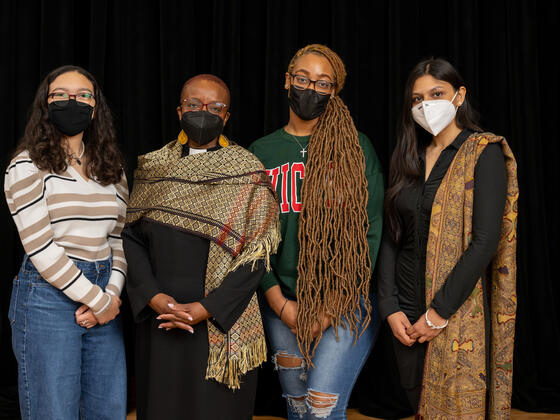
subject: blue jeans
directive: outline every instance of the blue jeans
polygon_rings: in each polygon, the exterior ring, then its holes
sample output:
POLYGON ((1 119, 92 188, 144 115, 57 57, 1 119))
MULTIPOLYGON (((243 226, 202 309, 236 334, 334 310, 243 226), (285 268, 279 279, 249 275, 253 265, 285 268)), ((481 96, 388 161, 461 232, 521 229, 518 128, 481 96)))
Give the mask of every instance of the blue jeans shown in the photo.
MULTIPOLYGON (((75 311, 82 304, 73 301, 43 279, 28 257, 25 256, 18 276, 14 279, 9 311, 9 317, 12 328, 12 345, 18 364, 18 384, 20 407, 22 419, 71 420, 80 419, 87 420, 126 419, 126 369, 121 320, 117 318, 107 324, 87 329, 76 324, 75 311)), ((110 278, 112 259, 94 262, 73 261, 88 279, 104 290, 110 278)))
MULTIPOLYGON (((347 328, 338 328, 338 342, 336 339, 334 330, 331 326, 324 332, 313 359, 314 368, 307 368, 299 350, 296 337, 265 302, 262 309, 263 321, 273 354, 272 359, 278 371, 284 397, 287 402, 288 419, 346 419, 346 409, 351 392, 358 376, 374 344, 380 323, 376 299, 372 297, 371 322, 354 346, 354 338, 347 328), (299 365, 286 367, 278 360, 286 356, 293 361, 297 360, 299 365)), ((364 309, 362 301, 362 314, 364 309)))

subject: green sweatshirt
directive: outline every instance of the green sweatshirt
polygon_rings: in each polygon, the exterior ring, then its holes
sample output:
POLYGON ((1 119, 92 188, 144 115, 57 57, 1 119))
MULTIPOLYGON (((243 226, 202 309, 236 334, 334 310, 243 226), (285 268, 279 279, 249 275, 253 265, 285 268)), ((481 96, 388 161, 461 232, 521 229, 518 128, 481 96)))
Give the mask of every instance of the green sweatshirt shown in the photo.
MULTIPOLYGON (((272 270, 265 274, 261 282, 261 288, 263 292, 275 285, 280 285, 283 293, 287 296, 295 298, 297 289, 297 270, 299 249, 298 236, 298 222, 301 205, 301 187, 304 176, 307 153, 302 153, 302 148, 306 150, 309 140, 309 136, 299 137, 290 135, 282 128, 252 143, 248 150, 258 157, 265 167, 278 196, 280 216, 282 241, 279 246, 277 254, 271 257, 272 270)), ((368 196, 367 211, 370 225, 367 235, 370 257, 374 268, 378 252, 381 238, 384 188, 381 166, 370 140, 362 133, 358 132, 360 142, 365 158, 365 173, 368 184, 368 196)), ((375 290, 374 284, 371 290, 375 290)))

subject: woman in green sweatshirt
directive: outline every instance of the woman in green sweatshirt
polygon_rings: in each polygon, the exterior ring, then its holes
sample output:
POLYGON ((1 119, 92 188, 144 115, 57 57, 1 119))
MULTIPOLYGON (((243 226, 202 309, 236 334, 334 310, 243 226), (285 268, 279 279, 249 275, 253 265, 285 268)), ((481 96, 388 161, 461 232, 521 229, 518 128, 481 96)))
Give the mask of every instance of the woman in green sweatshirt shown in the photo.
POLYGON ((348 400, 355 381, 374 343, 379 323, 375 297, 371 292, 371 275, 377 256, 381 235, 383 195, 383 179, 380 165, 372 144, 365 135, 357 131, 347 108, 338 95, 344 84, 346 72, 340 57, 326 46, 313 44, 299 50, 289 64, 285 83, 290 105, 290 119, 286 126, 254 142, 249 149, 259 158, 266 168, 279 199, 282 240, 277 254, 271 257, 272 270, 264 276, 260 286, 268 303, 263 305, 263 318, 287 404, 289 419, 345 419, 348 400))

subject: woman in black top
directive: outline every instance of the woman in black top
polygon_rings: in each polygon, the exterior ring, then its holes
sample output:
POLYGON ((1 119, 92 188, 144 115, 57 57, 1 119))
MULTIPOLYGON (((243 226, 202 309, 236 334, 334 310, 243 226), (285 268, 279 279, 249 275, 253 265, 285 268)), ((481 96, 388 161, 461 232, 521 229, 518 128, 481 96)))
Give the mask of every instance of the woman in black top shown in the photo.
POLYGON ((386 222, 380 253, 378 283, 379 293, 379 306, 382 317, 387 319, 394 335, 394 345, 402 384, 414 409, 419 405, 427 344, 442 332, 451 318, 471 294, 481 275, 485 282, 484 272, 496 250, 500 236, 508 181, 503 153, 499 143, 489 143, 478 159, 474 171, 474 201, 472 213, 472 228, 473 240, 460 257, 441 288, 434 294, 430 305, 426 308, 426 257, 432 207, 436 193, 461 146, 474 135, 482 131, 477 124, 476 114, 467 100, 466 89, 460 76, 450 63, 440 58, 419 62, 412 71, 406 84, 404 103, 398 140, 392 157, 389 186, 386 197, 386 222))

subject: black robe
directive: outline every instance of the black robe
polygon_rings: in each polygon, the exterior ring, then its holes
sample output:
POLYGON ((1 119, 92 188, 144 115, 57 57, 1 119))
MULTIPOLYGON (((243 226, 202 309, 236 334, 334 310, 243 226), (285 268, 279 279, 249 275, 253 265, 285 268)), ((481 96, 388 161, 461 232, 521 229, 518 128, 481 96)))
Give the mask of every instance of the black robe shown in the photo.
POLYGON ((242 377, 240 389, 234 391, 214 380, 205 380, 209 349, 207 321, 195 325, 193 334, 181 329, 167 331, 158 328, 157 313, 148 306, 150 299, 159 292, 170 295, 180 303, 200 302, 212 315, 211 321, 223 332, 228 331, 246 308, 265 270, 261 261, 253 272, 250 265, 245 265, 227 275, 221 286, 205 297, 204 292, 205 277, 209 248, 209 240, 150 221, 143 220, 124 229, 122 234, 128 266, 127 290, 137 326, 136 331, 136 365, 137 419, 142 420, 178 419, 201 420, 243 420, 252 418, 257 381, 257 370, 252 370, 242 377))

